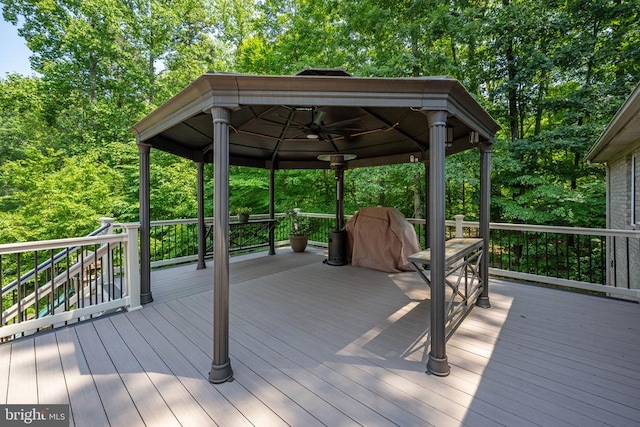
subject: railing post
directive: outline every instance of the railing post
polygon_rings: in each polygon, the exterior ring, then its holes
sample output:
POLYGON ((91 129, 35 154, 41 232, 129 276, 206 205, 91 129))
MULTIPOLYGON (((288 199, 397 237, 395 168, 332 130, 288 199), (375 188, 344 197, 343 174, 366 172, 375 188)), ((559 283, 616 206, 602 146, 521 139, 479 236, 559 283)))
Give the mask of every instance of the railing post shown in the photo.
MULTIPOLYGON (((102 263, 103 267, 103 272, 106 267, 107 275, 107 281, 108 279, 107 287, 114 282, 114 275, 111 255, 108 251, 106 258, 106 263, 104 262, 102 263)), ((113 228, 114 218, 108 217, 100 217, 101 226, 107 226, 108 224, 108 228, 103 231, 103 235, 109 235, 113 234, 113 228)))
POLYGON ((128 310, 130 311, 142 308, 140 301, 140 267, 138 255, 138 225, 129 225, 125 227, 127 235, 126 246, 126 275, 127 292, 129 297, 129 305, 128 310))
POLYGON ((113 228, 114 218, 108 217, 103 217, 99 218, 102 227, 103 226, 108 225, 108 227, 103 233, 103 234, 108 235, 112 234, 113 230, 113 228))
POLYGON ((463 235, 463 225, 462 225, 465 215, 461 214, 459 214, 454 216, 456 229, 456 237, 459 238, 465 237, 463 235))

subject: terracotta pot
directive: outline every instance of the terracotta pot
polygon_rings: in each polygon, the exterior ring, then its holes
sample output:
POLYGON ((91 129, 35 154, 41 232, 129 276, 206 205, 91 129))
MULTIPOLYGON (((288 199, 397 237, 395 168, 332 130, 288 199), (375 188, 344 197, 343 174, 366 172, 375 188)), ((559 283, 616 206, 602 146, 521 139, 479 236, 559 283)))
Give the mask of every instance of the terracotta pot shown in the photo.
POLYGON ((303 252, 306 248, 308 241, 308 236, 306 235, 302 235, 298 236, 294 235, 290 235, 289 240, 290 238, 290 243, 291 247, 294 252, 303 252))

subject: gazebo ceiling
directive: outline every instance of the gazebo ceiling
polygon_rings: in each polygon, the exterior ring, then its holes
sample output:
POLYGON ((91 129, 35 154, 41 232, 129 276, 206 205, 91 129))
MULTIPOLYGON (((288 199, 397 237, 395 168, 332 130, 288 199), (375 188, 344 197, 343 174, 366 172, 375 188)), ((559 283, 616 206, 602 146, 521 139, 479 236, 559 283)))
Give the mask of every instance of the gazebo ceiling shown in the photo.
POLYGON ((448 155, 474 147, 469 137, 471 131, 478 132, 479 140, 492 140, 499 126, 466 91, 457 80, 444 77, 406 78, 359 78, 334 70, 306 70, 296 76, 264 76, 218 73, 206 73, 131 128, 138 142, 196 161, 212 162, 213 125, 210 110, 214 107, 225 107, 231 110, 229 145, 229 162, 234 165, 281 169, 290 168, 328 168, 328 163, 317 160, 319 155, 354 153, 358 158, 348 162, 348 167, 429 161, 429 130, 426 111, 447 111, 449 132, 453 135, 452 147, 447 149, 448 155))

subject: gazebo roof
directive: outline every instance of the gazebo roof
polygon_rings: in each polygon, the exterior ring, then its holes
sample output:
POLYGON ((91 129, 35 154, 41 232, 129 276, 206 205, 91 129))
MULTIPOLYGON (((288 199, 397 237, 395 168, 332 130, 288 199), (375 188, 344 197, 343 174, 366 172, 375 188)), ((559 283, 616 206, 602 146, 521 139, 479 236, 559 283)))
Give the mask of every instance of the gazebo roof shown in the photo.
POLYGON ((343 71, 310 69, 293 76, 264 76, 213 72, 205 74, 132 127, 138 142, 196 161, 212 162, 213 125, 210 110, 214 107, 225 107, 231 110, 229 146, 229 162, 233 165, 280 169, 293 168, 328 168, 328 163, 317 160, 319 155, 354 153, 357 158, 348 162, 348 167, 352 167, 424 161, 429 160, 429 131, 425 112, 430 111, 446 111, 453 144, 446 154, 451 154, 471 148, 470 131, 478 132, 479 141, 492 140, 499 126, 457 80, 447 77, 401 78, 363 78, 350 76, 343 71))

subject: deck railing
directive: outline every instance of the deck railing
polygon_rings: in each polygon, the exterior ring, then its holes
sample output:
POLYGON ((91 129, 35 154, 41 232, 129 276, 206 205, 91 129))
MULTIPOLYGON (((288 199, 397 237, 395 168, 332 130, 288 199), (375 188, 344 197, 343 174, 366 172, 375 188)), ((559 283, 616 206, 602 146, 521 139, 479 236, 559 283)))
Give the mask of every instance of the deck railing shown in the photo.
POLYGON ((0 245, 0 284, 2 300, 2 309, 0 325, 0 339, 4 340, 16 337, 125 308, 129 309, 139 307, 138 239, 137 226, 128 228, 119 234, 111 234, 111 220, 99 228, 101 234, 93 233, 90 236, 46 241, 0 245))
MULTIPOLYGON (((181 219, 174 220, 150 221, 150 251, 151 267, 156 268, 184 263, 193 262, 198 259, 198 219, 181 219)), ((237 216, 230 216, 230 253, 234 255, 265 250, 269 248, 269 237, 268 228, 264 226, 269 219, 269 214, 252 214, 248 223, 240 223, 237 216)), ((321 214, 303 213, 309 219, 310 243, 319 246, 327 246, 328 231, 334 227, 335 216, 321 214)), ((276 223, 274 227, 274 246, 285 246, 289 244, 288 237, 291 226, 291 220, 283 213, 277 213, 275 217, 276 223)), ((205 219, 205 244, 207 251, 205 258, 211 258, 213 245, 213 218, 209 217, 205 219)), ((131 226, 137 226, 137 222, 128 224, 114 224, 115 228, 131 226)))
MULTIPOLYGON (((561 287, 580 289, 585 291, 601 293, 611 296, 640 301, 640 290, 638 284, 638 274, 640 264, 631 253, 639 253, 640 245, 640 231, 552 226, 498 223, 490 223, 489 274, 524 281, 536 282, 561 287)), ((467 222, 458 217, 457 226, 464 236, 474 237, 479 235, 479 224, 475 222, 467 222)))
MULTIPOLYGON (((108 311, 139 306, 138 250, 127 250, 138 245, 138 224, 109 224, 86 237, 29 243, 0 245, 0 288, 2 292, 2 308, 0 328, 0 339, 24 334, 36 330, 95 316, 108 311)), ((491 275, 592 292, 640 301, 640 291, 635 281, 639 277, 640 264, 632 253, 640 250, 640 231, 491 223, 488 259, 491 275)), ((151 255, 152 267, 196 261, 198 257, 197 219, 151 222, 151 255)), ((268 215, 252 215, 250 224, 238 224, 235 217, 230 218, 231 226, 240 236, 230 240, 235 245, 229 249, 232 254, 269 249, 269 229, 255 224, 268 224, 268 215)), ((335 227, 335 216, 328 214, 299 213, 309 219, 311 245, 328 247, 328 232, 335 227)), ((460 215, 447 223, 447 237, 478 237, 479 223, 466 221, 460 215)), ((276 247, 288 245, 288 234, 291 227, 290 219, 283 214, 277 214, 273 234, 276 247)), ((421 247, 425 248, 425 219, 407 219, 414 225, 421 247)), ((211 229, 213 219, 207 218, 207 255, 211 257, 213 245, 211 229)))
MULTIPOLYGON (((198 261, 198 219, 191 219, 151 221, 150 226, 150 253, 151 267, 156 268, 198 261)), ((269 246, 269 233, 268 226, 269 214, 259 214, 251 215, 248 223, 240 223, 237 216, 230 216, 230 254, 235 255, 263 250, 267 250, 269 246)), ((276 214, 275 237, 275 244, 281 246, 288 243, 288 229, 284 220, 286 214, 276 214)), ((205 245, 207 253, 205 258, 212 258, 213 248, 213 218, 208 216, 205 220, 205 245)), ((133 226, 138 227, 139 223, 115 223, 114 230, 133 226)))
MULTIPOLYGON (((633 281, 640 266, 633 256, 628 256, 631 249, 640 247, 640 231, 491 223, 488 260, 491 275, 603 293, 614 296, 640 300, 640 292, 633 281), (614 273, 607 276, 607 264, 615 266, 614 273)), ((197 220, 185 220, 152 222, 152 267, 197 259, 197 220)), ((330 214, 304 213, 299 214, 309 219, 309 244, 324 247, 328 246, 328 232, 335 227, 335 216, 330 214)), ((467 237, 479 237, 479 226, 477 222, 464 221, 462 215, 457 215, 455 220, 446 221, 447 239, 459 235, 467 237)), ((288 233, 291 227, 290 219, 283 214, 276 214, 275 246, 288 245, 288 233)), ((421 247, 427 247, 425 240, 425 219, 407 219, 414 226, 421 247)), ((266 249, 267 234, 261 236, 263 244, 248 248, 231 247, 229 252, 236 253, 266 249)), ((251 215, 253 219, 267 219, 269 215, 251 215)), ((208 240, 207 247, 212 249, 212 241, 208 240)), ((208 218, 208 228, 213 220, 208 218)))
MULTIPOLYGON (((640 301, 639 276, 640 264, 635 257, 628 255, 635 250, 640 254, 640 231, 497 223, 490 223, 490 241, 488 251, 489 271, 491 275, 598 293, 611 296, 640 301), (613 267, 608 275, 607 264, 613 267)), ((317 232, 310 237, 310 244, 327 247, 328 232, 335 224, 335 215, 300 213, 312 220, 317 232)), ((479 237, 479 222, 464 221, 464 215, 456 215, 455 220, 446 221, 446 237, 479 237)), ((408 219, 415 229, 421 247, 425 249, 425 219, 408 219)))
MULTIPOLYGON (((640 300, 640 291, 634 281, 639 276, 636 272, 640 267, 633 256, 627 255, 635 248, 640 248, 640 231, 496 223, 491 223, 488 261, 491 275, 563 287, 573 288, 630 299, 640 300), (617 267, 609 271, 620 272, 607 275, 607 264, 617 267)), ((195 261, 197 257, 197 219, 169 221, 155 221, 151 223, 151 253, 152 267, 195 261)), ((328 247, 328 232, 335 227, 335 215, 300 212, 309 222, 309 245, 328 247)), ((446 237, 451 238, 456 236, 479 237, 479 223, 462 220, 465 216, 457 215, 455 220, 446 221, 446 237)), ((288 233, 291 227, 290 219, 283 214, 277 214, 274 234, 276 247, 288 245, 288 233)), ((258 239, 262 244, 254 244, 249 247, 230 247, 231 254, 267 249, 268 237, 264 232, 258 239)), ((425 248, 425 219, 407 219, 415 228, 421 247, 425 248)), ((212 233, 207 233, 208 258, 212 255, 212 233)), ((262 220, 269 219, 267 214, 251 215, 251 219, 262 220)), ((206 218, 207 229, 211 230, 212 218, 206 218)), ((235 217, 230 217, 231 222, 235 222, 235 217)))

